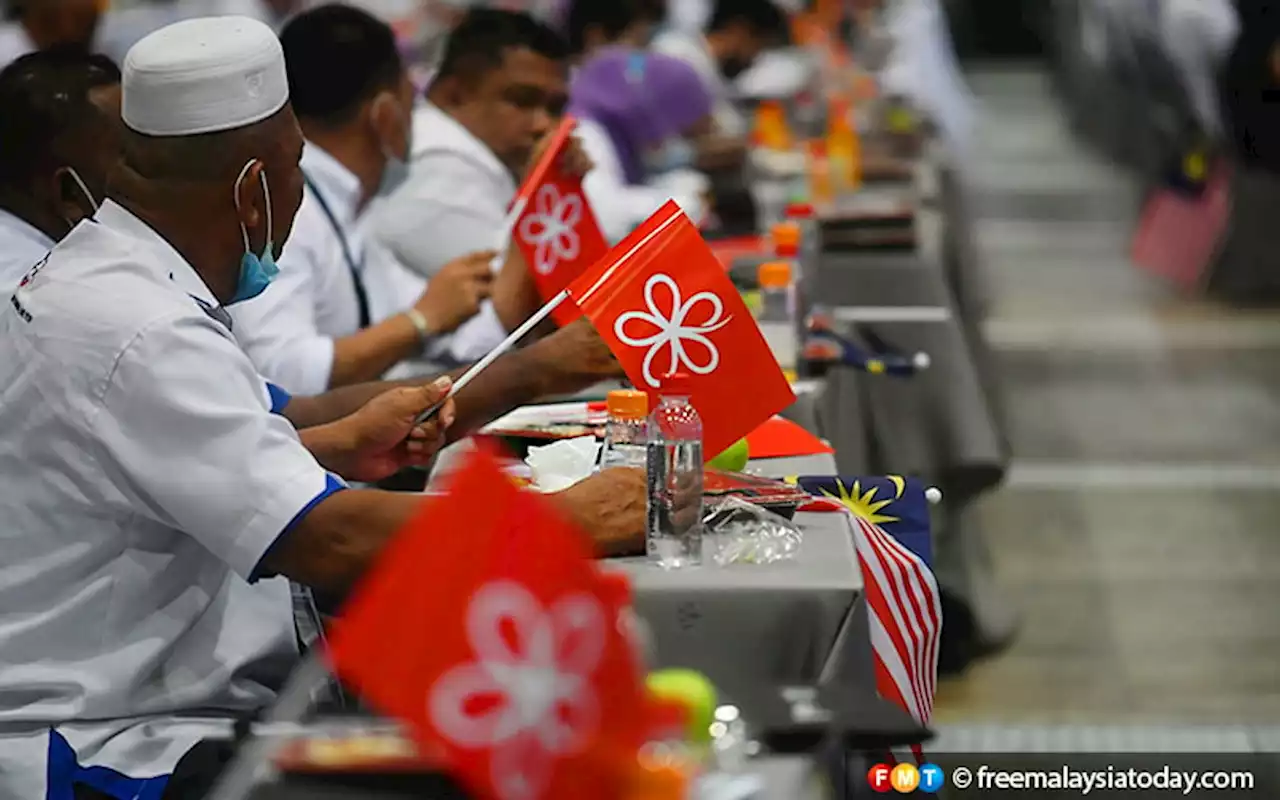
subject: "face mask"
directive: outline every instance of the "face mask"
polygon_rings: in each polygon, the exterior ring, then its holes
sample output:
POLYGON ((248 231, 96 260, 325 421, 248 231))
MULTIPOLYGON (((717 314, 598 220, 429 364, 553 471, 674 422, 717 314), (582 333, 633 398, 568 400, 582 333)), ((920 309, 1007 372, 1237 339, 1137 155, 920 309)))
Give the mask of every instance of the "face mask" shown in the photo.
MULTIPOLYGON (((94 196, 80 176, 74 167, 67 166, 66 171, 81 192, 88 201, 90 211, 88 216, 93 216, 97 212, 99 205, 94 196)), ((66 220, 69 229, 73 229, 80 221, 66 220)))
POLYGON ((668 139, 659 149, 647 153, 644 159, 646 170, 655 174, 659 174, 692 167, 694 163, 696 152, 695 148, 689 142, 682 138, 668 139))
MULTIPOLYGON (((263 253, 259 256, 252 253, 250 240, 246 228, 242 221, 240 225, 245 251, 242 259, 235 293, 227 305, 232 305, 258 296, 264 291, 278 273, 279 269, 275 262, 273 246, 273 224, 270 193, 264 169, 259 173, 266 207, 267 236, 263 253)), ((238 213, 240 210, 239 192, 243 181, 254 161, 250 160, 242 169, 235 183, 234 192, 234 201, 238 213)))
MULTIPOLYGON (((382 149, 386 161, 381 177, 377 195, 385 198, 393 193, 410 178, 410 168, 407 159, 391 153, 389 148, 384 145, 382 149)), ((407 124, 405 134, 405 140, 407 145, 411 142, 412 128, 407 124)), ((404 115, 407 120, 412 118, 404 115)))

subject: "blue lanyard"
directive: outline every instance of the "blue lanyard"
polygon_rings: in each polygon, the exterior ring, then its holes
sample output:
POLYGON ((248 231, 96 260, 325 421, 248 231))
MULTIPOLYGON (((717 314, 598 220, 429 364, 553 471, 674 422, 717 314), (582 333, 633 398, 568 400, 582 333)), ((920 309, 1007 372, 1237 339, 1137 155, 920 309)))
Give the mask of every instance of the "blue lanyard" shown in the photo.
POLYGON ((360 330, 369 327, 371 320, 367 293, 361 275, 361 267, 353 257, 346 237, 336 217, 324 197, 310 177, 304 171, 303 176, 305 184, 317 201, 338 240, 353 281, 358 307, 360 330))

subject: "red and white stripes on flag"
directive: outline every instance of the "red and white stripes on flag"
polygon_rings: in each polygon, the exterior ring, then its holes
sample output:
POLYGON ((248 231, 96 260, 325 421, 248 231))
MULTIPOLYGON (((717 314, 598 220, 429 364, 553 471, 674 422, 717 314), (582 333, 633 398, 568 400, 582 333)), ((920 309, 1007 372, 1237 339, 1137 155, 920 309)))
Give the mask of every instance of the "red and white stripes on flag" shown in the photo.
MULTIPOLYGON (((916 554, 900 544, 878 526, 846 510, 852 524, 857 555, 864 585, 878 694, 906 710, 922 726, 928 725, 932 718, 936 687, 942 617, 939 587, 931 570, 916 554)), ((913 748, 918 760, 923 756, 918 746, 913 748)))

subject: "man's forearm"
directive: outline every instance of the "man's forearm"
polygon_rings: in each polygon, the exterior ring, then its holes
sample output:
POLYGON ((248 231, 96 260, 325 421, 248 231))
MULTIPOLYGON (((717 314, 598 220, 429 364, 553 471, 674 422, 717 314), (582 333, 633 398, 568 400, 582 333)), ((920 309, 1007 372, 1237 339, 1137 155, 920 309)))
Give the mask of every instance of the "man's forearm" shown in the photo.
POLYGON ((303 445, 316 459, 326 469, 339 475, 343 474, 341 467, 343 457, 352 451, 353 445, 349 432, 343 425, 336 423, 329 423, 310 427, 299 431, 299 437, 303 445))
MULTIPOLYGON (((421 386, 432 382, 441 376, 436 374, 418 378, 396 381, 373 381, 335 389, 318 396, 293 398, 285 409, 284 414, 298 430, 329 424, 356 412, 374 398, 390 389, 407 386, 421 386)), ((464 368, 446 374, 456 379, 464 372, 464 368)))
POLYGON ((345 387, 375 380, 389 369, 419 351, 423 345, 419 333, 407 316, 400 314, 335 342, 333 366, 330 378, 330 387, 345 387))
POLYGON ((384 546, 420 512, 423 498, 419 495, 352 489, 331 495, 310 511, 263 563, 269 574, 280 574, 322 591, 341 594, 349 590, 378 558, 384 546))
MULTIPOLYGON (((599 381, 601 377, 580 373, 558 356, 547 339, 500 357, 456 395, 457 418, 447 433, 450 441, 459 439, 515 408, 554 394, 569 394, 583 389, 599 381)), ((438 376, 403 381, 366 383, 331 391, 316 397, 294 398, 285 409, 285 414, 298 429, 326 425, 354 413, 379 394, 399 386, 417 386, 434 381, 438 376)), ((465 367, 447 374, 456 380, 467 371, 465 367)))

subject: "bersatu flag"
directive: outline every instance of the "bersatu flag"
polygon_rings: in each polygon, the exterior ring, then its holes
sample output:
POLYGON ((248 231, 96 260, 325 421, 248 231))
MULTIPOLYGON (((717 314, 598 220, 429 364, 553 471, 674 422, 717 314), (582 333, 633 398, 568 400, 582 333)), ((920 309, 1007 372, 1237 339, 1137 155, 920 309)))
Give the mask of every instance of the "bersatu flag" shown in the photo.
POLYGON ((475 798, 499 800, 617 796, 620 777, 635 763, 646 706, 633 654, 617 623, 616 610, 592 561, 585 535, 560 516, 547 499, 515 487, 491 456, 478 452, 449 481, 446 495, 428 497, 419 516, 394 540, 357 589, 330 636, 330 658, 338 675, 379 711, 409 723, 426 752, 441 753, 450 771, 475 798))
POLYGON ((688 373, 693 380, 691 399, 704 424, 704 455, 708 460, 795 401, 795 396, 758 327, 717 258, 692 223, 674 202, 670 201, 597 264, 571 284, 568 292, 620 361, 634 386, 653 393, 660 389, 662 376, 675 372, 688 373))
MULTIPOLYGON (((540 296, 544 302, 549 301, 608 252, 608 245, 583 190, 581 177, 565 174, 560 165, 560 157, 570 140, 576 121, 566 115, 541 159, 528 174, 513 203, 513 209, 519 209, 513 233, 517 245, 531 271, 540 296)), ((555 321, 562 325, 576 318, 580 313, 570 304, 561 304, 552 315, 555 321)))

